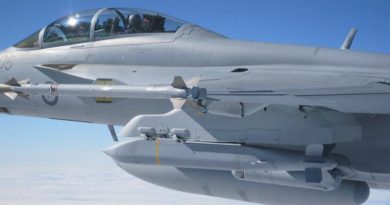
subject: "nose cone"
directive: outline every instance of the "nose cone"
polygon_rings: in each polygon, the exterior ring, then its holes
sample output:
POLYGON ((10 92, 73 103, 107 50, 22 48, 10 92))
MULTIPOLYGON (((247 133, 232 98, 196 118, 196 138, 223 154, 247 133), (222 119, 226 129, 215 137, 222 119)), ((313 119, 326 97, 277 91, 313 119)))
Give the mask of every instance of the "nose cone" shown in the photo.
POLYGON ((117 161, 119 161, 124 157, 128 156, 129 154, 130 153, 134 151, 134 147, 138 141, 144 141, 144 139, 143 138, 137 139, 136 138, 126 141, 120 142, 102 150, 103 152, 113 159, 117 161))
POLYGON ((105 148, 103 151, 104 153, 110 157, 115 160, 117 157, 117 155, 116 146, 110 146, 112 147, 105 148))
POLYGON ((137 151, 136 147, 140 147, 138 146, 144 144, 147 142, 146 139, 142 138, 134 138, 127 141, 121 142, 114 145, 103 150, 103 152, 113 159, 115 162, 128 163, 136 161, 137 157, 137 156, 141 154, 139 152, 143 153, 144 151, 142 146, 137 151))

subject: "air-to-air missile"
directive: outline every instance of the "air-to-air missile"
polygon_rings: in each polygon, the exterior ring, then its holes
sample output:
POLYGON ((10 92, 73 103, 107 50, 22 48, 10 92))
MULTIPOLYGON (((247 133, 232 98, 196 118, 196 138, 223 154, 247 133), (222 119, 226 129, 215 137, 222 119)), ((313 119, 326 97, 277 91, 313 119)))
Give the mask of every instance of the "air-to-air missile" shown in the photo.
POLYGON ((66 96, 89 97, 102 97, 125 98, 157 99, 168 99, 172 98, 195 99, 202 98, 205 94, 205 90, 200 88, 196 85, 188 87, 181 77, 175 77, 171 85, 148 86, 126 85, 110 85, 88 84, 59 84, 55 83, 33 84, 26 82, 13 79, 4 84, 0 84, 0 91, 13 100, 18 96, 39 95, 66 96))

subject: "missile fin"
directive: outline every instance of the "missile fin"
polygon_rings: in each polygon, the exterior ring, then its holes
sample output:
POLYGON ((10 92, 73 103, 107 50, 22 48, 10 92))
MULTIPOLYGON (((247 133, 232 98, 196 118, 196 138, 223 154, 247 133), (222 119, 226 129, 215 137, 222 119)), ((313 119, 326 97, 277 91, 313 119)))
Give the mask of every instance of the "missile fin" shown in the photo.
POLYGON ((170 100, 172 104, 174 109, 181 109, 186 102, 187 101, 186 99, 178 98, 171 98, 170 100))
POLYGON ((12 78, 5 83, 4 84, 12 86, 16 86, 20 87, 21 86, 18 81, 14 78, 12 78))
POLYGON ((171 85, 172 87, 180 89, 187 89, 193 87, 197 87, 199 83, 200 79, 200 76, 195 77, 186 82, 185 82, 181 76, 176 76, 175 75, 174 80, 171 85))
POLYGON ((4 92, 4 95, 8 97, 9 99, 14 100, 18 97, 18 93, 11 91, 7 91, 9 92, 4 92))
POLYGON ((184 89, 188 89, 188 88, 185 82, 181 76, 175 76, 173 81, 171 85, 173 88, 184 89))

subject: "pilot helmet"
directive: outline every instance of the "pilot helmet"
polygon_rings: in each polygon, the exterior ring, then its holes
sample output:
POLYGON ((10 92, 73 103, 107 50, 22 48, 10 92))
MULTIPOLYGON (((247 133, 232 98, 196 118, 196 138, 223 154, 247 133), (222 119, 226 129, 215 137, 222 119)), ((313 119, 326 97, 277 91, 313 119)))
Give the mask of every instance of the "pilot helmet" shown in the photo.
POLYGON ((128 18, 128 22, 129 28, 134 29, 140 29, 141 27, 142 19, 140 15, 138 14, 130 14, 128 18))

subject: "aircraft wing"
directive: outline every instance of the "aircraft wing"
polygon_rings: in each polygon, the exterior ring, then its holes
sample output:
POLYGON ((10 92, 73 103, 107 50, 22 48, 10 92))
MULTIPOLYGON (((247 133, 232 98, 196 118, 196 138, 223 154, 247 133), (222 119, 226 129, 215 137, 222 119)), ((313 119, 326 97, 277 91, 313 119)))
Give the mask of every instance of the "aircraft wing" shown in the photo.
POLYGON ((390 113, 390 105, 385 103, 390 101, 390 86, 388 83, 380 82, 373 82, 363 86, 345 87, 319 89, 283 90, 236 90, 214 91, 209 91, 207 96, 218 100, 232 102, 260 103, 265 104, 273 104, 294 106, 305 105, 303 106, 322 107, 348 113, 359 113, 388 114, 390 113))

